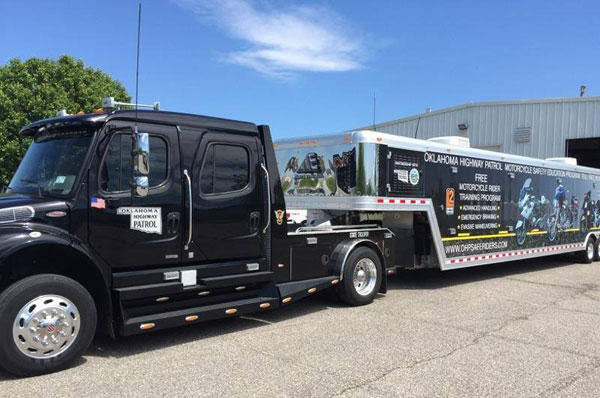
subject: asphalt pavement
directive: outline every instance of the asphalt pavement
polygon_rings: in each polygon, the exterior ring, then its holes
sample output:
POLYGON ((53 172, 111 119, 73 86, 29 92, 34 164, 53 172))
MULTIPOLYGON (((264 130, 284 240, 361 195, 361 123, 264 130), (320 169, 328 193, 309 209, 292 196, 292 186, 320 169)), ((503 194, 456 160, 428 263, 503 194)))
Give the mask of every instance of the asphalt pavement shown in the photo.
POLYGON ((600 263, 578 264, 568 257, 551 257, 447 272, 431 271, 404 272, 390 280, 390 291, 368 306, 352 308, 317 295, 282 309, 247 317, 223 320, 125 338, 115 341, 97 337, 87 353, 73 368, 59 373, 21 380, 0 372, 0 393, 4 396, 114 397, 118 396, 287 397, 413 397, 484 397, 598 397, 600 387, 600 263))

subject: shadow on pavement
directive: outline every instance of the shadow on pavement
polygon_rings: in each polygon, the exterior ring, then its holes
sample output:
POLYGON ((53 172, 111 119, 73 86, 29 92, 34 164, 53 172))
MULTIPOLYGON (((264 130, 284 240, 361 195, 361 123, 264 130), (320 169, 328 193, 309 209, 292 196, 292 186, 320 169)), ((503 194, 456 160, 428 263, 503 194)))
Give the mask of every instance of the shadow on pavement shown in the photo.
POLYGON ((427 289, 436 289, 453 286, 485 280, 519 275, 537 271, 558 268, 572 265, 575 259, 571 256, 567 255, 558 255, 527 260, 523 260, 445 271, 441 271, 438 269, 425 269, 409 271, 402 271, 388 280, 388 289, 412 289, 416 290, 427 289))
MULTIPOLYGON (((209 338, 240 332, 308 315, 331 308, 345 308, 345 304, 329 299, 326 294, 319 294, 302 300, 301 304, 291 305, 285 308, 253 315, 205 322, 183 327, 158 331, 146 334, 120 338, 116 341, 104 336, 96 336, 85 356, 108 357, 120 358, 209 338)), ((410 290, 437 289, 491 279, 562 267, 571 265, 573 258, 566 256, 555 256, 543 258, 505 263, 442 272, 434 269, 407 271, 403 271, 388 280, 388 290, 412 289, 410 290)), ((0 381, 15 379, 5 373, 0 373, 0 381)), ((80 366, 87 361, 82 357, 74 366, 80 366)), ((385 299, 382 295, 377 299, 385 299)))
POLYGON ((295 304, 288 307, 258 314, 250 314, 246 316, 203 322, 197 324, 152 332, 147 334, 124 337, 114 340, 104 336, 96 337, 85 355, 104 357, 123 357, 204 339, 240 332, 251 329, 258 328, 283 321, 297 318, 332 308, 345 306, 343 304, 329 300, 322 295, 316 295, 302 300, 300 305, 295 304))
MULTIPOLYGON (((86 355, 106 357, 120 357, 132 355, 194 341, 248 330, 300 317, 333 308, 345 307, 345 304, 329 299, 324 293, 303 300, 286 308, 243 317, 211 321, 183 327, 153 332, 147 334, 121 338, 116 341, 103 337, 96 338, 86 355)), ((442 272, 438 270, 426 270, 404 271, 389 279, 388 289, 392 290, 401 289, 437 289, 485 280, 562 267, 572 264, 572 258, 567 256, 556 256, 544 258, 511 262, 442 272)), ((383 295, 378 299, 386 299, 383 295)))

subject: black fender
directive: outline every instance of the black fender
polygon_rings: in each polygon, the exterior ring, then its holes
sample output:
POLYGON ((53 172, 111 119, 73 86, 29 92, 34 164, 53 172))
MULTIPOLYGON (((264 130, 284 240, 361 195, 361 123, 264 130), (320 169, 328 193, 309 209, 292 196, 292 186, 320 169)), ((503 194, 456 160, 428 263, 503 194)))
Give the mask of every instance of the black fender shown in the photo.
MULTIPOLYGON (((102 308, 101 321, 108 322, 103 324, 109 334, 114 335, 112 328, 112 308, 110 287, 111 283, 111 274, 110 267, 94 254, 90 248, 78 239, 62 229, 45 224, 35 223, 24 223, 20 224, 11 224, 0 227, 0 271, 4 270, 6 260, 19 252, 37 247, 60 247, 68 252, 80 254, 88 263, 81 266, 92 266, 102 280, 96 286, 100 291, 100 297, 94 298, 101 300, 102 308)), ((47 271, 52 272, 52 268, 47 271)))
POLYGON ((343 281, 344 270, 347 259, 353 250, 359 247, 368 247, 375 251, 381 261, 382 269, 382 281, 380 289, 380 293, 387 293, 387 281, 386 264, 384 256, 379 246, 373 241, 369 239, 348 239, 339 243, 334 250, 330 259, 331 270, 331 274, 339 277, 340 281, 343 281))

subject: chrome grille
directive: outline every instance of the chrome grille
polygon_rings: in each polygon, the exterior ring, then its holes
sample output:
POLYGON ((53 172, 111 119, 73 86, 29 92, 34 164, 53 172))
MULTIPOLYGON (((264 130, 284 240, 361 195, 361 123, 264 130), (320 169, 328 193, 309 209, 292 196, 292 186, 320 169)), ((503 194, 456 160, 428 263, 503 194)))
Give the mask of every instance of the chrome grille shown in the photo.
POLYGON ((0 224, 4 224, 14 222, 19 222, 31 220, 34 216, 35 212, 33 208, 28 206, 17 207, 4 209, 0 209, 0 224))

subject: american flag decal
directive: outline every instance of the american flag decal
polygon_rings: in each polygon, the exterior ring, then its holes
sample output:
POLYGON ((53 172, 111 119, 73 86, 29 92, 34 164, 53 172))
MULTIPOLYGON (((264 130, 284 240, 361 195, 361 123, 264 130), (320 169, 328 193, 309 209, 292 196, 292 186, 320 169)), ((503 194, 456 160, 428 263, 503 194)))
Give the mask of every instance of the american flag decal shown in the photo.
POLYGON ((94 208, 100 209, 104 209, 106 208, 106 204, 104 199, 100 198, 92 197, 91 200, 91 207, 94 208))

